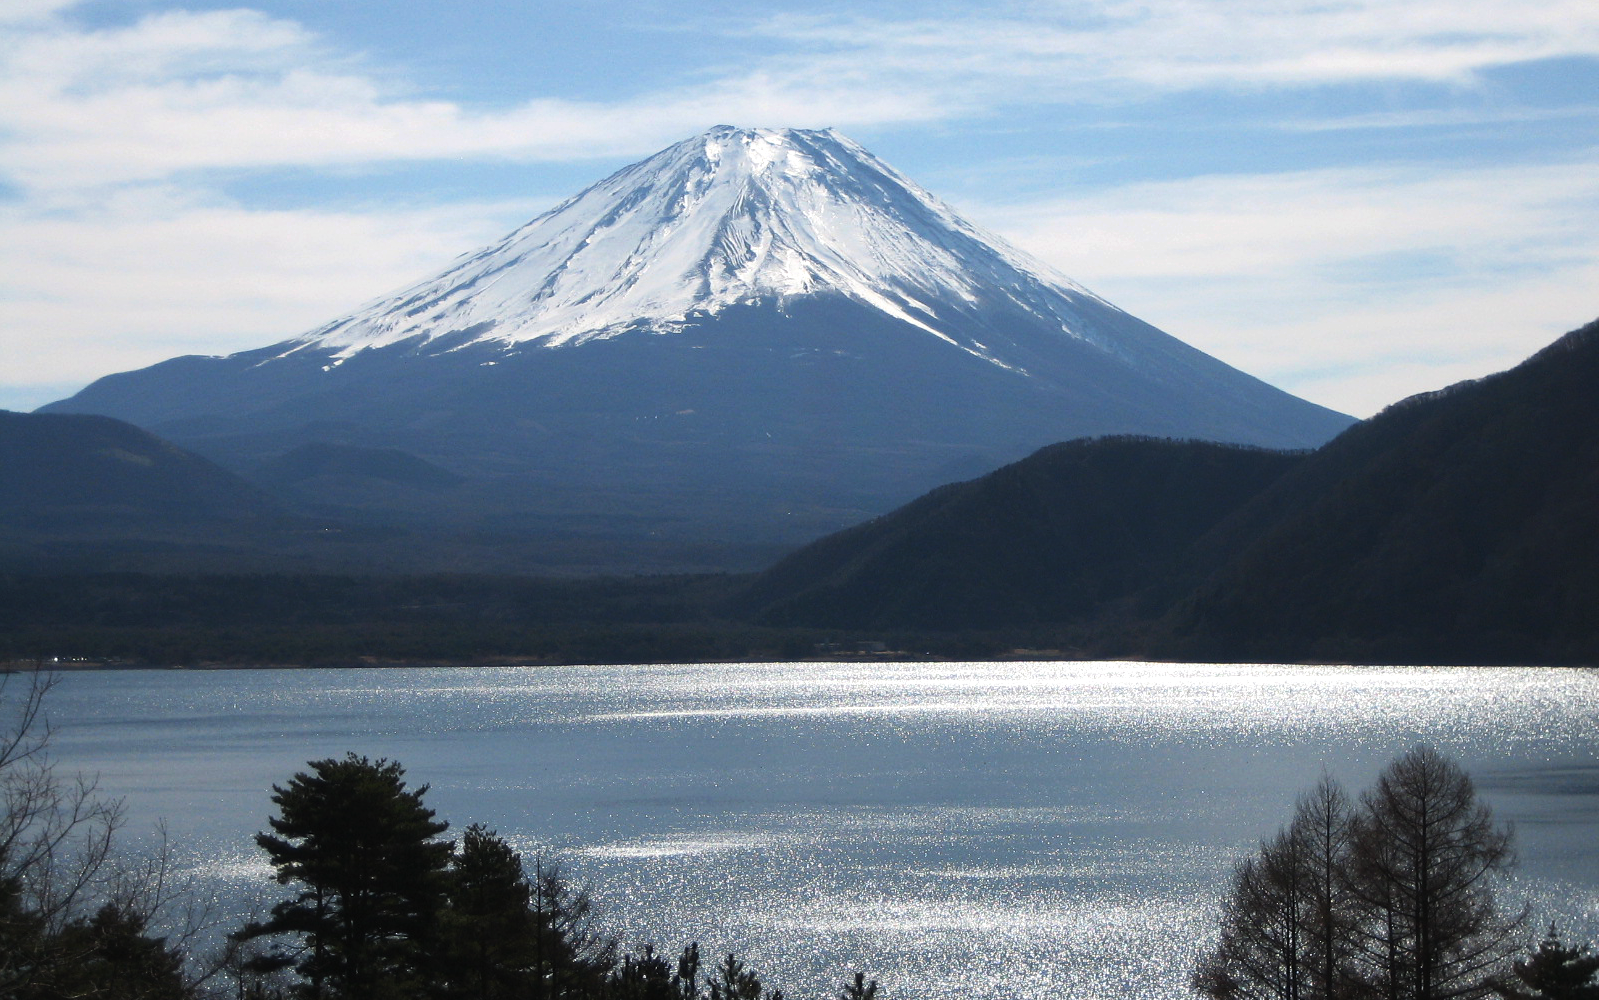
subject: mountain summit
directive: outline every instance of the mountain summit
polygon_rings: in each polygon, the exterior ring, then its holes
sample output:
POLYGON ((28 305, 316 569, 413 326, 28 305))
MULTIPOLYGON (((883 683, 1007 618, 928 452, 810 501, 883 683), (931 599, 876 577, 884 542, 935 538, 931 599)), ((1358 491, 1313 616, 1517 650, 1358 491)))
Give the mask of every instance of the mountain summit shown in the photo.
POLYGON ((421 350, 445 337, 450 350, 468 344, 567 346, 638 330, 667 334, 735 305, 829 295, 847 298, 1002 367, 1012 367, 972 335, 973 322, 995 308, 1021 309, 1037 322, 1114 351, 1115 337, 1103 337, 1070 303, 1092 294, 966 222, 937 199, 834 130, 742 129, 722 125, 620 171, 434 278, 389 296, 296 340, 293 349, 333 349, 339 359, 419 338, 421 350), (469 339, 446 338, 469 329, 469 339))
POLYGON ((885 511, 939 483, 978 474, 1057 440, 1107 433, 1196 438, 1282 447, 1316 446, 1349 424, 1349 418, 1285 394, 1147 325, 967 222, 933 196, 835 131, 717 127, 621 170, 441 273, 295 339, 227 357, 186 357, 103 379, 47 410, 101 413, 132 421, 238 469, 253 467, 309 443, 402 449, 465 478, 446 500, 339 493, 340 512, 380 511, 385 521, 450 518, 460 527, 653 540, 792 543, 885 511))

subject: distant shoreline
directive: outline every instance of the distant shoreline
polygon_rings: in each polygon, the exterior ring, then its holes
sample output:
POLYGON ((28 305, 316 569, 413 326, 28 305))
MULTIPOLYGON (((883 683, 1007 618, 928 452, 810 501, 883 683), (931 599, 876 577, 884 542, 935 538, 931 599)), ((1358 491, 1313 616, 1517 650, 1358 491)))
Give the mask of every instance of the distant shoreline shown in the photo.
MULTIPOLYGON (((39 670, 56 673, 99 671, 170 670, 207 671, 301 669, 410 669, 529 668, 579 666, 647 666, 669 664, 806 663, 933 662, 961 662, 960 658, 930 653, 918 654, 896 651, 877 653, 819 654, 795 657, 648 660, 603 662, 564 660, 541 660, 525 657, 496 657, 468 660, 426 658, 398 660, 377 658, 321 663, 204 661, 190 664, 168 664, 130 660, 102 660, 83 658, 38 661, 18 660, 0 662, 0 674, 30 673, 39 670)), ((1138 659, 1073 655, 1057 650, 1017 650, 969 658, 986 662, 1077 662, 1103 659, 1108 662, 1158 662, 1138 659)))

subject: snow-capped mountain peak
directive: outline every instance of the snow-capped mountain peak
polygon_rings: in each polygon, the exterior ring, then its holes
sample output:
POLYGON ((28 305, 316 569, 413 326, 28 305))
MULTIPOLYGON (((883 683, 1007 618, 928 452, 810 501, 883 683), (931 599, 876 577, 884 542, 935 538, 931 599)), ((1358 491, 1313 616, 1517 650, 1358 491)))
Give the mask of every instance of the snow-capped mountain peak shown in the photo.
POLYGON ((1350 420, 1274 389, 1101 300, 975 227, 852 142, 831 131, 718 127, 625 168, 438 275, 302 337, 223 357, 188 356, 100 380, 52 410, 108 414, 166 432, 250 468, 316 442, 406 451, 465 480, 442 492, 376 490, 346 476, 320 476, 295 489, 331 511, 359 507, 387 527, 413 512, 453 531, 523 532, 581 567, 639 571, 639 553, 661 552, 662 566, 703 569, 702 546, 728 546, 725 566, 747 567, 761 545, 791 545, 887 511, 932 487, 991 470, 1047 444, 1076 437, 1131 434, 1298 447, 1319 444, 1350 420))
POLYGON ((294 342, 292 349, 332 349, 338 358, 420 337, 423 344, 446 336, 439 349, 486 343, 555 347, 642 330, 663 334, 742 302, 784 302, 802 296, 841 294, 999 365, 1013 367, 951 319, 995 304, 996 294, 1071 337, 1099 339, 1075 320, 1071 299, 1093 296, 1024 254, 962 220, 943 203, 837 132, 719 126, 615 173, 439 275, 373 303, 294 342))

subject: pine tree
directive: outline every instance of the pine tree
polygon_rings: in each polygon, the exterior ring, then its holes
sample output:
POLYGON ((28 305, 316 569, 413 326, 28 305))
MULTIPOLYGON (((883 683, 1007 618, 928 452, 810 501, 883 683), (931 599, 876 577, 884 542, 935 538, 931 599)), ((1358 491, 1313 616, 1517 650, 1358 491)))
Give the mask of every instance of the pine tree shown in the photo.
POLYGON ((758 975, 730 953, 716 969, 715 973, 707 978, 709 1000, 783 1000, 782 991, 766 991, 758 975))
POLYGON ((285 786, 274 786, 272 800, 281 814, 268 820, 273 832, 257 834, 256 842, 268 855, 279 883, 299 886, 296 895, 275 905, 268 920, 247 927, 236 935, 241 941, 274 934, 295 938, 299 947, 261 964, 292 964, 304 980, 297 993, 314 1000, 392 1000, 421 995, 437 917, 445 897, 445 869, 454 845, 436 838, 448 827, 421 803, 428 786, 407 790, 400 764, 382 759, 374 761, 352 754, 312 762, 285 786))
POLYGON ((702 996, 699 986, 700 953, 697 942, 685 947, 675 965, 646 944, 638 955, 626 954, 608 978, 604 994, 607 1000, 698 1000, 702 996))
POLYGON ((588 893, 571 885, 558 866, 536 860, 532 885, 538 968, 542 989, 537 995, 542 998, 587 995, 597 990, 616 965, 617 941, 595 930, 593 903, 588 893))
POLYGON ((195 994, 184 978, 182 955, 168 946, 164 939, 148 936, 148 923, 140 914, 113 904, 105 904, 91 916, 72 921, 54 936, 52 947, 59 954, 72 957, 59 965, 37 997, 105 998, 113 1000, 190 1000, 195 994))
POLYGON ((1552 924, 1545 938, 1530 958, 1516 962, 1513 967, 1513 978, 1508 975, 1495 984, 1495 992, 1507 1000, 1599 1000, 1599 955, 1584 946, 1568 946, 1563 943, 1556 927, 1552 924))
POLYGON ((493 832, 476 823, 465 830, 449 870, 448 907, 441 922, 440 967, 444 996, 486 1000, 533 995, 538 963, 538 927, 531 904, 533 890, 526 877, 520 855, 493 832))

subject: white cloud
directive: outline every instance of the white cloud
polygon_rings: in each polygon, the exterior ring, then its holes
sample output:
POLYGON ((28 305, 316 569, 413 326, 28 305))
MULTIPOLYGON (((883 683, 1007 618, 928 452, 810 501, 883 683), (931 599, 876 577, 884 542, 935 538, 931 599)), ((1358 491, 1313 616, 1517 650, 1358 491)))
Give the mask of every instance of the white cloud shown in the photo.
POLYGON ((7 0, 6 4, 0 7, 0 26, 11 24, 25 24, 44 21, 61 11, 77 4, 80 0, 7 0))
POLYGON ((449 101, 398 93, 350 67, 297 24, 244 9, 203 13, 171 12, 146 18, 129 27, 84 32, 57 21, 46 28, 15 32, 0 50, 0 169, 31 192, 56 196, 98 186, 165 179, 190 171, 295 166, 323 167, 428 159, 568 159, 642 153, 724 120, 837 123, 924 119, 948 113, 935 98, 857 87, 848 79, 809 78, 760 70, 613 104, 536 98, 504 110, 474 110, 449 101))
MULTIPOLYGON (((1470 85, 1486 68, 1562 56, 1599 56, 1599 6, 1587 0, 1021 0, 974 15, 962 4, 910 19, 782 17, 744 28, 779 43, 785 54, 686 86, 604 103, 536 98, 505 108, 476 108, 403 89, 294 22, 248 10, 163 13, 117 28, 86 31, 55 15, 69 0, 9 0, 0 11, 0 177, 22 195, 0 210, 0 339, 11 381, 62 384, 184 353, 246 349, 303 331, 502 233, 533 208, 483 204, 398 210, 254 210, 224 199, 210 186, 218 173, 291 167, 337 169, 412 160, 558 160, 642 154, 719 121, 851 126, 950 119, 1012 105, 1117 100, 1131 93, 1211 87, 1269 88, 1341 81, 1412 79, 1470 85)), ((1403 394, 1502 367, 1595 312, 1594 183, 1590 166, 1572 164, 1476 170, 1371 169, 1210 178, 1126 186, 1074 199, 972 212, 1132 311, 1248 370, 1339 408, 1364 414, 1403 394)), ((1404 127, 1413 111, 1355 115, 1331 127, 1404 127)), ((1538 113, 1508 107, 1506 121, 1538 113)))
POLYGON ((398 89, 350 55, 338 52, 297 23, 248 10, 160 13, 122 27, 88 30, 46 15, 63 3, 31 0, 31 17, 0 33, 0 168, 14 182, 39 192, 164 178, 202 170, 364 164, 436 158, 569 159, 642 153, 720 121, 855 125, 947 119, 1008 104, 1105 100, 1131 89, 1162 90, 1218 86, 1264 87, 1362 79, 1413 79, 1464 82, 1485 68, 1565 55, 1599 56, 1599 6, 1588 0, 1406 0, 1054 0, 1012 5, 981 16, 953 8, 921 19, 778 17, 753 25, 723 25, 705 30, 756 32, 787 47, 755 68, 713 73, 702 83, 611 102, 535 99, 502 109, 479 109, 398 89))
POLYGON ((1467 169, 1375 168, 1211 177, 1129 185, 1041 204, 980 206, 971 213, 1069 275, 1171 333, 1272 382, 1344 411, 1364 415, 1409 394, 1508 367, 1556 336, 1599 315, 1599 239, 1589 222, 1599 208, 1599 175, 1581 161, 1567 164, 1467 169))
POLYGON ((544 206, 532 204, 477 204, 425 209, 358 212, 249 210, 222 202, 201 201, 172 190, 141 190, 112 197, 92 218, 0 211, 0 355, 8 359, 6 379, 13 383, 76 383, 188 353, 214 354, 263 346, 304 332, 376 296, 440 269, 457 255, 500 235, 544 206))
POLYGON ((535 205, 469 204, 408 210, 252 209, 218 194, 214 180, 230 171, 295 167, 329 169, 417 160, 576 159, 645 153, 723 120, 842 123, 930 117, 943 112, 923 97, 856 91, 848 81, 815 81, 809 86, 761 70, 613 104, 535 98, 501 111, 476 109, 399 90, 294 22, 247 10, 158 13, 122 27, 87 30, 52 15, 73 3, 37 0, 6 7, 0 17, 0 177, 21 194, 0 207, 0 349, 8 360, 0 405, 35 404, 41 392, 185 353, 218 353, 260 346, 300 333, 494 238, 533 214, 535 205))

